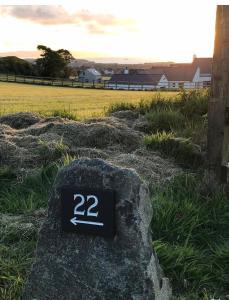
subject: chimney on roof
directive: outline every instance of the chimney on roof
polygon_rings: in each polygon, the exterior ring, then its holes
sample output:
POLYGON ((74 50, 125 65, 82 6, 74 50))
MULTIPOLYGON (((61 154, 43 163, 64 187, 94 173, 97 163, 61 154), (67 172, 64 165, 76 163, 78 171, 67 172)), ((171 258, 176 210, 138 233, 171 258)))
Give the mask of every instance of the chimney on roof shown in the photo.
POLYGON ((197 57, 197 55, 195 53, 193 56, 193 63, 197 57))
POLYGON ((127 75, 128 73, 129 75, 129 71, 127 67, 126 66, 123 72, 123 74, 127 75))

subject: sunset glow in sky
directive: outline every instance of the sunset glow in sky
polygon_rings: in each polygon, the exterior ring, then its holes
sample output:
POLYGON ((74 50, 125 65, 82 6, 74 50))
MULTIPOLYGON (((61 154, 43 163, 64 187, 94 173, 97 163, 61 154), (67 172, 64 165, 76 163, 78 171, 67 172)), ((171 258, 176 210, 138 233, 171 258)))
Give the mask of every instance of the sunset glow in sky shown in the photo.
POLYGON ((64 48, 70 50, 76 58, 111 60, 119 62, 124 59, 126 63, 134 61, 191 61, 194 53, 199 57, 208 57, 213 55, 215 17, 217 1, 211 0, 198 0, 194 1, 182 0, 165 0, 161 1, 147 0, 136 1, 130 0, 86 0, 80 1, 66 0, 64 1, 33 1, 33 5, 29 5, 28 1, 0 1, 0 56, 13 52, 22 57, 33 57, 39 55, 35 51, 38 44, 42 44, 55 49, 64 48))

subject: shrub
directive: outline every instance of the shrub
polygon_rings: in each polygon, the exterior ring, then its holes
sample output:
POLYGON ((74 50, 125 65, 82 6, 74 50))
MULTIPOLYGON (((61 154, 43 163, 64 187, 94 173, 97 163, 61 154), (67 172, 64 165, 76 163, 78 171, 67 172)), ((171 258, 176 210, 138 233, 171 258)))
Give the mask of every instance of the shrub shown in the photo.
POLYGON ((203 158, 201 154, 201 148, 197 145, 192 143, 190 139, 180 138, 176 138, 173 133, 157 132, 157 133, 150 135, 145 136, 144 141, 145 144, 148 149, 153 150, 159 151, 167 156, 174 158, 176 162, 186 167, 190 167, 197 168, 203 165, 203 158))
POLYGON ((209 90, 205 89, 203 90, 195 90, 187 92, 185 90, 180 93, 178 97, 180 98, 180 110, 183 114, 189 118, 194 118, 197 116, 202 116, 206 114, 207 114, 208 108, 209 90))
POLYGON ((159 95, 161 94, 157 94, 150 100, 141 100, 136 104, 134 104, 126 102, 115 103, 110 105, 107 111, 108 116, 111 113, 124 110, 130 110, 135 111, 143 115, 149 112, 157 110, 168 109, 172 107, 174 100, 174 99, 167 98, 163 98, 159 95))
POLYGON ((76 115, 64 109, 62 110, 55 110, 50 114, 55 117, 59 117, 68 119, 77 121, 78 119, 76 115))
POLYGON ((146 117, 149 123, 149 127, 151 130, 151 132, 164 131, 169 132, 167 131, 172 131, 181 127, 184 127, 185 123, 185 118, 179 111, 167 110, 155 110, 146 114, 146 117))
POLYGON ((63 143, 63 138, 62 138, 58 141, 51 141, 49 142, 45 140, 39 139, 39 141, 37 151, 41 160, 42 160, 43 165, 47 165, 51 162, 49 161, 55 161, 66 155, 68 148, 69 150, 68 146, 63 143))
POLYGON ((118 111, 129 110, 137 110, 137 106, 134 104, 126 102, 122 102, 118 103, 114 103, 109 106, 106 113, 109 115, 110 114, 118 111))

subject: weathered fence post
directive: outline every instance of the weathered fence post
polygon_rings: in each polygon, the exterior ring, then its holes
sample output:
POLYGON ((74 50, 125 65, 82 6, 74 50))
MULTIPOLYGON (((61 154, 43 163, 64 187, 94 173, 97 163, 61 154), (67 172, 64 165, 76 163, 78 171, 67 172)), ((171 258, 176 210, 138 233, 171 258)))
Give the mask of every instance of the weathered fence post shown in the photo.
POLYGON ((152 210, 147 187, 133 170, 120 168, 99 159, 83 159, 74 161, 60 172, 57 177, 49 204, 48 216, 41 229, 37 249, 37 255, 24 290, 22 300, 48 300, 52 299, 65 300, 105 300, 109 299, 116 300, 170 300, 171 292, 167 279, 163 277, 156 257, 153 251, 152 246, 150 225, 152 216, 152 210))
POLYGON ((208 114, 208 153, 209 169, 211 176, 213 175, 217 180, 224 183, 228 182, 228 173, 229 151, 229 5, 218 5, 217 8, 216 18, 215 37, 212 77, 212 88, 211 97, 209 101, 208 114))

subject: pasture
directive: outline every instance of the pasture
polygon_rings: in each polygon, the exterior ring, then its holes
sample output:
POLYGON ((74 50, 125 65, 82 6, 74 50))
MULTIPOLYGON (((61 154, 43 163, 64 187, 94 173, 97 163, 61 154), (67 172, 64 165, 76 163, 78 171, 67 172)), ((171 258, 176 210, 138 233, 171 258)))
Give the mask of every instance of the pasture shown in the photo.
MULTIPOLYGON (((50 115, 55 111, 64 111, 76 115, 77 118, 82 119, 90 117, 94 117, 103 116, 107 108, 112 104, 123 102, 133 103, 134 104, 142 100, 149 100, 159 94, 158 92, 146 91, 128 91, 106 90, 59 87, 54 87, 31 85, 12 83, 6 83, 0 82, 0 115, 24 111, 39 113, 43 115, 50 115)), ((164 97, 174 97, 178 92, 160 92, 160 95, 164 97)))

